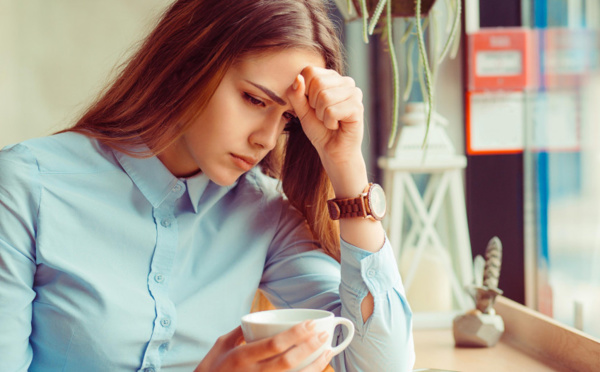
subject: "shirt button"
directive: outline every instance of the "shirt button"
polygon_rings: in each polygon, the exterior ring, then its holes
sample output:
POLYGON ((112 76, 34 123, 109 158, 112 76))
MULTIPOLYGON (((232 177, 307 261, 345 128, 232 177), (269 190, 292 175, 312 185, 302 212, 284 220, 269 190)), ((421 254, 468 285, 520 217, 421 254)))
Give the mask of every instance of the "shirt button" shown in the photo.
POLYGON ((154 278, 157 283, 161 283, 163 282, 165 278, 163 274, 156 274, 154 278))
POLYGON ((171 221, 168 219, 164 219, 161 221, 161 225, 166 228, 170 227, 171 225, 171 221))
POLYGON ((369 271, 368 269, 367 276, 370 277, 374 277, 376 273, 375 270, 371 269, 369 271))
POLYGON ((160 345, 160 349, 164 351, 167 350, 169 344, 165 342, 166 343, 164 343, 160 345))
POLYGON ((173 191, 178 192, 182 189, 181 185, 177 184, 176 184, 173 189, 173 191))
POLYGON ((155 372, 155 368, 151 367, 147 367, 149 368, 145 368, 144 371, 145 372, 155 372))
POLYGON ((171 323, 170 319, 166 318, 163 318, 160 322, 160 324, 164 327, 168 327, 171 323))

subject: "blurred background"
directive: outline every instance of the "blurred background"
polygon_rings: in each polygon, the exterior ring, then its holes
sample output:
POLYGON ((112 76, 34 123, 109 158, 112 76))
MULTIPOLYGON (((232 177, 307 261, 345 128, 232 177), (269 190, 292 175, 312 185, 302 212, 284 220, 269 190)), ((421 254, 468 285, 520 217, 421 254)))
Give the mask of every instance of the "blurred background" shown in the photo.
POLYGON ((137 43, 151 30, 159 15, 170 2, 166 0, 109 0, 100 2, 68 0, 0 0, 0 147, 29 138, 47 135, 71 125, 106 84, 120 63, 124 62, 137 43))

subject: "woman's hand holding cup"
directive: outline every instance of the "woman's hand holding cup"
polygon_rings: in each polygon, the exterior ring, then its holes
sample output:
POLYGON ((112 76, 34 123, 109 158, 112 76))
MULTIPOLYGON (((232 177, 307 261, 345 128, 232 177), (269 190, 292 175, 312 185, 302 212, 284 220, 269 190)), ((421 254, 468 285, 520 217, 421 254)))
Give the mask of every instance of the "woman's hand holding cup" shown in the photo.
POLYGON ((327 365, 332 357, 342 352, 351 343, 354 333, 354 325, 350 320, 340 317, 335 317, 333 313, 324 310, 304 309, 280 309, 253 313, 242 317, 242 327, 244 338, 249 345, 254 345, 278 343, 277 337, 290 333, 292 337, 285 336, 286 343, 276 346, 276 350, 285 350, 286 358, 292 358, 284 370, 289 371, 322 371, 327 365), (344 325, 347 330, 345 339, 339 345, 331 347, 336 325, 344 325), (302 340, 301 344, 293 343, 293 338, 302 340))
POLYGON ((286 309, 259 312, 246 315, 242 319, 242 326, 219 338, 206 356, 194 372, 223 371, 231 372, 240 371, 281 371, 320 372, 324 370, 330 362, 332 357, 338 354, 348 346, 354 336, 354 326, 349 320, 339 317, 334 317, 333 313, 323 310, 301 309, 286 309), (344 341, 335 347, 331 347, 334 330, 338 324, 344 325, 348 331, 344 341))

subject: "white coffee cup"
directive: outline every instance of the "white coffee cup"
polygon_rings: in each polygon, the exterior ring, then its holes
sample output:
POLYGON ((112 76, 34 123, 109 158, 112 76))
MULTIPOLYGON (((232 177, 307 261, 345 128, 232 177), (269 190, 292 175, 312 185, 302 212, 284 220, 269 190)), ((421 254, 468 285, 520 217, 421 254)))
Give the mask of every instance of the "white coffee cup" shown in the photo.
POLYGON ((288 329, 306 320, 315 320, 315 333, 327 332, 328 336, 327 341, 316 351, 298 366, 290 371, 297 371, 305 367, 318 358, 321 354, 327 350, 332 350, 334 356, 343 351, 350 343, 354 335, 354 324, 349 320, 342 317, 335 317, 333 313, 325 310, 309 309, 278 309, 251 313, 242 317, 241 322, 243 334, 245 339, 248 343, 271 337, 288 329), (332 342, 335 328, 338 324, 347 327, 348 333, 343 342, 332 348, 332 342))

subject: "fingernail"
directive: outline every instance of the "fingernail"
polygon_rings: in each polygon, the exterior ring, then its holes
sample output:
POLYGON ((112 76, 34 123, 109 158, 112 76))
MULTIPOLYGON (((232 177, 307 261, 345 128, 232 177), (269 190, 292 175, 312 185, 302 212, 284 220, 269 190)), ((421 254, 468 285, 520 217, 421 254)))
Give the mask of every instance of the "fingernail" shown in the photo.
POLYGON ((292 86, 293 91, 294 90, 297 90, 299 84, 298 81, 298 77, 296 77, 292 86))

